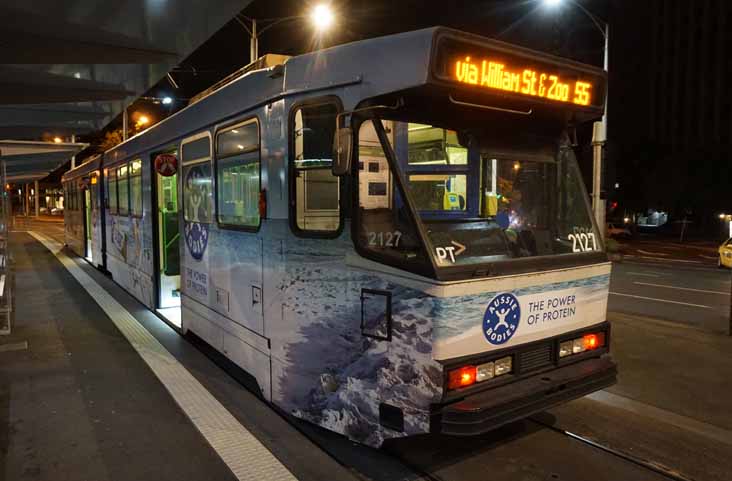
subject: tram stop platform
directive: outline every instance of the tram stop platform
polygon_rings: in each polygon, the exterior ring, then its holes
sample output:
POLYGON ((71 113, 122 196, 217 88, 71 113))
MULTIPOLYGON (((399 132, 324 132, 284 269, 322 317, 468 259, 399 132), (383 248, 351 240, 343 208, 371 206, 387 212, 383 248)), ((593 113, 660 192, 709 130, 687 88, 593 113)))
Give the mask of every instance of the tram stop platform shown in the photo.
POLYGON ((17 296, 10 335, 0 337, 0 450, 2 457, 0 480, 192 480, 224 480, 355 479, 343 468, 245 387, 246 379, 240 383, 207 357, 206 353, 173 330, 98 271, 82 261, 66 256, 62 250, 63 223, 16 222, 16 229, 33 227, 33 232, 12 232, 10 240, 17 296))
POLYGON ((377 450, 358 445, 341 436, 293 419, 258 398, 247 374, 192 336, 183 336, 116 285, 110 278, 63 249, 63 223, 53 218, 36 219, 16 218, 8 247, 14 294, 10 334, 0 336, 0 480, 66 481, 347 480, 409 481, 427 480, 464 481, 494 480, 637 481, 687 480, 718 481, 732 480, 732 417, 728 416, 732 393, 724 384, 732 368, 732 338, 714 336, 668 323, 610 312, 615 342, 612 353, 622 369, 618 385, 477 437, 459 438, 433 434, 395 441, 377 450))

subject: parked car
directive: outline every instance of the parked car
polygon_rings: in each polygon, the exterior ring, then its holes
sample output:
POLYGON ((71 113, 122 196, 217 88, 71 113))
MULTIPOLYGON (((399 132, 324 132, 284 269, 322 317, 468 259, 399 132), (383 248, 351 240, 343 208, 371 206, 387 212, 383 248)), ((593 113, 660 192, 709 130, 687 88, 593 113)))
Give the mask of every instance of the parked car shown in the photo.
POLYGON ((718 267, 723 268, 732 268, 732 238, 725 240, 719 248, 718 253, 719 251, 718 267))
POLYGON ((607 235, 610 237, 628 237, 626 238, 632 237, 632 233, 628 228, 623 225, 611 223, 607 223, 607 235))

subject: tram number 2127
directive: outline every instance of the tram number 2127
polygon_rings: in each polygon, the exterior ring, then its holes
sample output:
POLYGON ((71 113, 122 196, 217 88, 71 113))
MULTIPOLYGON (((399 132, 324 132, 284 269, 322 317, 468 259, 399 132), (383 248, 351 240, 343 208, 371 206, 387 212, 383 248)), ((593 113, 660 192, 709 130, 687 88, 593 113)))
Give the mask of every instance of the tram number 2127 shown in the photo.
POLYGON ((369 246, 382 247, 398 247, 402 234, 399 230, 392 232, 368 232, 368 242, 369 246))
POLYGON ((574 253, 581 252, 589 252, 598 250, 595 235, 594 233, 576 233, 568 235, 568 239, 572 241, 572 248, 574 253))

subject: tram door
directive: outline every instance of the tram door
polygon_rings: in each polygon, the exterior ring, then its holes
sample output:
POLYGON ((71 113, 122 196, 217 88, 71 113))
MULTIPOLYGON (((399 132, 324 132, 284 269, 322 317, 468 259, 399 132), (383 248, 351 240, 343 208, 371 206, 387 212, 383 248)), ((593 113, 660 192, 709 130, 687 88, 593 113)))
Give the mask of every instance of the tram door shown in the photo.
POLYGON ((158 285, 159 293, 158 310, 173 323, 180 325, 180 252, 179 248, 180 232, 178 204, 178 175, 164 176, 153 170, 156 181, 155 207, 157 212, 157 255, 159 279, 158 285))
POLYGON ((85 257, 89 262, 93 262, 93 258, 92 238, 93 234, 92 229, 92 212, 91 191, 89 187, 88 187, 83 190, 84 200, 84 207, 83 211, 84 219, 84 249, 85 257))

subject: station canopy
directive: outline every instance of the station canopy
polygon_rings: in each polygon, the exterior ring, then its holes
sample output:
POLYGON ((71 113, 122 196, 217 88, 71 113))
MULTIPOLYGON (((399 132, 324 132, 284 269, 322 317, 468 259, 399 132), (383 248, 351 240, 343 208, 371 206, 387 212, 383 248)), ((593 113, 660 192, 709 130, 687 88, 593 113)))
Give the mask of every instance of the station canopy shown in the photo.
POLYGON ((247 5, 252 0, 218 0, 214 2, 203 2, 199 0, 64 0, 26 0, 0 5, 0 122, 0 138, 30 140, 53 136, 69 137, 73 134, 82 134, 103 128, 127 106, 159 81, 247 5))
POLYGON ((4 163, 7 182, 24 184, 45 178, 52 172, 68 161, 76 154, 89 145, 84 143, 60 143, 32 141, 0 140, 0 166, 4 163))

